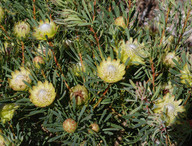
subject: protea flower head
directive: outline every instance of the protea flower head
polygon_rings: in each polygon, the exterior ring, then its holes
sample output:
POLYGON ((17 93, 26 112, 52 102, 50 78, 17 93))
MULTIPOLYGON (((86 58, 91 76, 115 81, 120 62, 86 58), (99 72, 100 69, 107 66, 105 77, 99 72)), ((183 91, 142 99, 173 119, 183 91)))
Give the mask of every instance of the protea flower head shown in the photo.
POLYGON ((188 84, 191 86, 192 84, 192 73, 190 72, 187 64, 185 64, 183 68, 184 69, 180 71, 181 75, 180 79, 181 77, 181 83, 189 85, 188 84))
POLYGON ((127 27, 125 23, 124 19, 121 15, 120 17, 116 18, 114 24, 117 26, 119 26, 125 29, 127 27))
POLYGON ((164 57, 163 62, 166 66, 170 67, 174 67, 175 65, 175 63, 173 61, 174 58, 177 62, 179 59, 175 54, 175 52, 169 52, 171 53, 167 53, 164 57))
POLYGON ((4 17, 4 11, 2 7, 0 5, 0 23, 1 23, 4 17))
POLYGON ((74 133, 77 127, 77 125, 76 121, 70 118, 66 119, 63 123, 63 127, 64 131, 65 131, 69 133, 74 133))
POLYGON ((31 80, 29 76, 30 74, 29 70, 28 70, 23 67, 22 68, 21 66, 20 71, 16 70, 15 71, 11 73, 12 77, 13 78, 9 79, 9 84, 10 88, 11 88, 16 91, 24 91, 28 89, 28 86, 22 81, 24 81, 30 84, 31 82, 31 80))
POLYGON ((46 40, 46 35, 48 38, 49 39, 50 39, 54 37, 56 33, 58 28, 54 22, 52 20, 50 21, 47 19, 44 21, 41 20, 39 23, 39 26, 34 29, 35 31, 33 34, 34 37, 38 40, 46 40))
POLYGON ((145 58, 148 56, 148 52, 144 50, 144 45, 137 42, 137 40, 134 40, 133 42, 133 38, 130 38, 128 42, 127 40, 126 44, 124 40, 120 41, 120 46, 121 47, 117 48, 114 49, 118 57, 119 52, 119 48, 122 50, 120 52, 121 56, 121 60, 124 64, 128 58, 130 59, 129 64, 130 65, 134 64, 135 65, 139 65, 139 63, 144 64, 145 64, 144 59, 145 58))
POLYGON ((163 98, 163 99, 156 100, 158 101, 155 103, 155 107, 154 112, 157 113, 162 114, 162 117, 165 121, 167 126, 168 125, 169 126, 175 123, 179 113, 185 112, 185 111, 184 107, 180 105, 182 101, 181 99, 177 101, 175 101, 175 96, 170 94, 171 93, 167 93, 163 98), (165 116, 163 116, 164 113, 165 116), (163 117, 167 116, 166 117, 166 118, 163 117))
POLYGON ((33 63, 36 68, 40 69, 40 64, 45 64, 44 59, 42 57, 38 56, 37 56, 33 58, 33 63))
POLYGON ((19 107, 15 105, 17 104, 11 103, 7 104, 2 104, 0 107, 0 112, 1 122, 4 123, 11 120, 13 118, 15 110, 19 107))
POLYGON ((90 129, 92 129, 87 131, 92 134, 94 132, 90 131, 93 130, 95 132, 99 132, 100 129, 98 124, 97 123, 93 123, 90 125, 90 129))
POLYGON ((29 24, 23 21, 19 22, 14 25, 14 33, 18 39, 24 38, 24 39, 28 36, 30 32, 30 28, 29 24))
POLYGON ((32 89, 29 90, 30 96, 29 95, 30 100, 35 106, 40 107, 45 107, 51 105, 55 99, 56 95, 55 89, 52 84, 47 81, 46 81, 43 83, 40 81, 39 80, 37 86, 33 86, 32 89))
POLYGON ((88 92, 86 88, 85 87, 78 84, 78 85, 75 86, 71 88, 70 94, 70 98, 71 102, 75 97, 76 103, 76 105, 81 105, 87 102, 88 98, 88 92))
POLYGON ((120 60, 115 60, 114 58, 113 62, 109 56, 107 59, 108 60, 104 60, 99 64, 101 65, 97 66, 97 72, 99 77, 106 82, 110 83, 114 83, 120 81, 123 77, 125 73, 125 66, 124 64, 120 64, 120 60))

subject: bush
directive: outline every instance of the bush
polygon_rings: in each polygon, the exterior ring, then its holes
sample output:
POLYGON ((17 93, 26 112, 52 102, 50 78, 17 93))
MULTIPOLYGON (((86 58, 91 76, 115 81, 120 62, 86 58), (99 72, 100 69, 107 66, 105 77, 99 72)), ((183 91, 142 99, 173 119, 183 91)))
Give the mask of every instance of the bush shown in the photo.
POLYGON ((172 0, 159 1, 145 0, 140 1, 130 0, 43 0, 1 0, 0 5, 0 120, 0 145, 7 145, 124 145, 187 145, 191 143, 192 125, 191 105, 192 75, 191 32, 191 1, 184 2, 172 0))

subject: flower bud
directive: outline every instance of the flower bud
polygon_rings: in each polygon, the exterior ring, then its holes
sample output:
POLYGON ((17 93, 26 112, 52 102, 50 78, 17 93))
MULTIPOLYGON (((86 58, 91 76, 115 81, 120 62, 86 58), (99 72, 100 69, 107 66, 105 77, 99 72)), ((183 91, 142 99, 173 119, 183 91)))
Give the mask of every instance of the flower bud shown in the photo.
POLYGON ((88 99, 88 92, 86 88, 85 87, 78 84, 78 85, 75 86, 71 88, 70 94, 70 98, 71 102, 75 97, 76 103, 77 105, 81 105, 86 103, 88 99))
POLYGON ((74 133, 77 128, 77 124, 75 120, 68 118, 70 119, 66 119, 63 123, 63 127, 64 131, 68 132, 69 133, 74 133))
POLYGON ((40 64, 45 64, 44 59, 42 57, 38 56, 37 56, 33 59, 33 63, 36 68, 40 69, 40 64))
POLYGON ((24 39, 28 36, 30 32, 30 28, 29 24, 23 21, 16 23, 14 27, 14 33, 18 39, 24 38, 24 39))
POLYGON ((124 18, 121 16, 115 19, 115 23, 113 23, 117 26, 119 26, 125 29, 127 27, 125 23, 124 18))
POLYGON ((90 125, 90 129, 92 129, 87 131, 91 134, 92 134, 94 133, 90 130, 93 130, 95 132, 99 132, 100 129, 98 124, 97 123, 93 123, 90 125))
POLYGON ((75 75, 79 77, 80 76, 80 72, 85 72, 85 68, 86 69, 84 64, 81 64, 81 62, 77 62, 79 63, 73 64, 72 68, 72 72, 73 71, 75 75))

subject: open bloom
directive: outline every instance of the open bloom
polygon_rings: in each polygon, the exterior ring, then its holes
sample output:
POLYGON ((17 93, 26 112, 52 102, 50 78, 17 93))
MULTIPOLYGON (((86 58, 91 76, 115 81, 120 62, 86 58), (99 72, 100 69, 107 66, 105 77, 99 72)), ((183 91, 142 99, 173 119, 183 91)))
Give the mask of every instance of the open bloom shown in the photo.
MULTIPOLYGON (((133 38, 130 38, 129 41, 126 42, 126 44, 124 40, 120 41, 120 48, 121 60, 124 64, 129 57, 130 61, 129 59, 129 65, 133 64, 135 65, 139 65, 139 63, 140 63, 144 64, 145 62, 144 63, 144 58, 146 58, 148 54, 148 52, 146 52, 143 48, 143 44, 139 44, 136 39, 133 42, 133 38)), ((115 48, 114 52, 115 51, 117 55, 118 57, 119 52, 118 48, 115 48)))
POLYGON ((55 35, 57 31, 57 27, 58 28, 54 22, 53 21, 49 21, 47 18, 43 23, 42 19, 39 23, 39 26, 35 28, 35 33, 34 31, 33 36, 38 40, 46 40, 46 36, 49 38, 47 39, 53 38, 55 35))
POLYGON ((70 100, 73 100, 74 97, 76 101, 77 106, 78 105, 82 105, 82 104, 87 102, 88 98, 88 92, 86 88, 85 87, 78 84, 78 85, 75 86, 71 88, 70 95, 70 100))
POLYGON ((0 115, 1 119, 0 119, 2 123, 6 123, 4 122, 9 121, 13 118, 15 110, 19 107, 17 106, 13 103, 8 103, 10 104, 4 104, 0 106, 0 115))
POLYGON ((113 62, 109 56, 107 59, 108 60, 103 60, 97 68, 98 76, 103 80, 106 82, 110 83, 114 83, 120 81, 123 77, 125 73, 125 66, 124 64, 120 64, 120 60, 115 60, 114 58, 113 62))
POLYGON ((185 84, 189 83, 187 84, 192 85, 192 73, 190 72, 187 64, 184 64, 186 65, 182 68, 184 69, 180 71, 181 75, 180 79, 181 77, 181 83, 185 84))
POLYGON ((37 86, 33 86, 33 88, 29 90, 30 95, 29 97, 31 101, 35 106, 40 107, 44 107, 48 106, 53 103, 54 99, 55 101, 56 94, 55 89, 52 84, 47 81, 46 81, 43 83, 39 81, 38 82, 37 86))
MULTIPOLYGON (((175 96, 168 93, 162 98, 164 99, 159 99, 156 103, 156 108, 154 110, 155 113, 163 114, 163 112, 166 117, 164 120, 165 120, 167 125, 169 126, 173 124, 174 122, 175 124, 176 118, 178 118, 178 114, 184 112, 185 110, 183 106, 180 106, 180 105, 182 101, 181 99, 177 101, 173 100, 175 99, 175 96)), ((162 114, 162 118, 164 117, 162 114)))
POLYGON ((22 71, 19 71, 17 70, 11 73, 12 77, 12 79, 9 79, 9 84, 10 88, 11 88, 16 91, 23 91, 28 89, 28 86, 22 81, 24 81, 30 84, 31 82, 31 80, 29 76, 30 74, 30 72, 26 69, 22 67, 19 69, 22 71))
POLYGON ((25 38, 26 38, 30 31, 30 27, 29 24, 23 21, 21 22, 19 22, 14 25, 14 32, 16 36, 18 39, 25 38))

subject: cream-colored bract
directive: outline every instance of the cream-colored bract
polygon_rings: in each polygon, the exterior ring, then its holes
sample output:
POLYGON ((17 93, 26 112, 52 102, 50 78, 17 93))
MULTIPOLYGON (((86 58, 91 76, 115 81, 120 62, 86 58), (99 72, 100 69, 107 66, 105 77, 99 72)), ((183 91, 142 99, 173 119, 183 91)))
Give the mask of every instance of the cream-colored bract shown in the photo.
POLYGON ((44 21, 41 20, 39 23, 39 26, 35 28, 34 29, 35 33, 34 31, 33 36, 38 40, 46 40, 46 35, 48 38, 49 39, 54 37, 56 33, 58 28, 54 22, 52 21, 50 21, 47 19, 44 21))
POLYGON ((131 64, 138 65, 139 65, 139 63, 144 64, 145 64, 144 59, 144 58, 148 56, 148 52, 145 50, 144 49, 144 44, 141 44, 136 41, 138 40, 134 40, 133 42, 133 38, 131 38, 126 42, 126 44, 124 40, 120 41, 120 45, 119 48, 116 48, 114 50, 116 53, 118 57, 119 53, 119 49, 120 47, 121 52, 120 50, 121 57, 122 58, 120 58, 123 63, 125 63, 129 57, 129 60, 130 58, 128 65, 133 65, 131 64), (137 61, 138 63, 136 63, 137 61))
POLYGON ((164 99, 159 99, 155 104, 156 109, 155 107, 154 112, 156 113, 163 114, 163 113, 163 111, 166 117, 165 120, 163 115, 162 114, 163 121, 164 119, 166 123, 166 125, 170 126, 171 125, 175 123, 176 122, 176 118, 178 118, 178 113, 180 113, 185 112, 185 111, 184 107, 180 105, 182 101, 181 99, 177 101, 175 101, 175 96, 168 93, 162 98, 164 99))
POLYGON ((39 80, 37 86, 33 86, 32 89, 29 90, 30 96, 29 95, 30 100, 35 106, 40 107, 45 107, 51 105, 55 99, 56 95, 55 89, 52 84, 47 81, 46 81, 43 83, 40 81, 39 80))
POLYGON ((109 83, 113 83, 117 82, 121 80, 125 74, 125 66, 124 64, 120 64, 120 60, 115 60, 114 58, 113 62, 109 56, 107 59, 108 60, 104 60, 99 64, 101 65, 97 66, 97 72, 99 77, 104 81, 109 83))
POLYGON ((29 24, 23 21, 19 22, 14 25, 14 32, 15 36, 19 39, 28 37, 26 36, 29 35, 30 31, 30 27, 29 24))
POLYGON ((189 69, 187 64, 185 64, 183 68, 184 69, 180 71, 181 75, 180 79, 181 77, 181 83, 186 84, 188 83, 191 87, 192 83, 192 74, 189 69))
POLYGON ((24 91, 28 89, 28 86, 22 81, 24 81, 30 84, 31 82, 31 80, 29 76, 30 74, 29 70, 28 70, 23 67, 22 68, 21 66, 20 71, 16 70, 15 71, 11 73, 12 77, 11 79, 8 79, 9 84, 10 88, 11 88, 16 91, 24 91))

